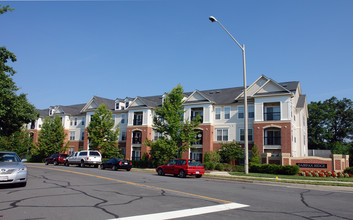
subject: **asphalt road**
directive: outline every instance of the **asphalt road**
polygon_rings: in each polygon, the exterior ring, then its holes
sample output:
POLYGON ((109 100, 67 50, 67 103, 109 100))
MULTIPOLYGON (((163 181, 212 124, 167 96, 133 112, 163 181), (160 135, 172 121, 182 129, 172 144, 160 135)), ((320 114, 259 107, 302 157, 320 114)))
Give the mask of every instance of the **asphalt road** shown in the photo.
POLYGON ((313 219, 353 219, 353 193, 332 189, 313 189, 306 186, 297 186, 239 182, 202 178, 198 179, 193 177, 181 178, 169 176, 159 176, 154 173, 145 172, 100 170, 96 168, 69 167, 38 164, 29 164, 29 181, 26 187, 0 187, 0 220, 45 219, 66 219, 70 220, 79 219, 95 219, 99 220, 112 219, 212 219, 313 219))

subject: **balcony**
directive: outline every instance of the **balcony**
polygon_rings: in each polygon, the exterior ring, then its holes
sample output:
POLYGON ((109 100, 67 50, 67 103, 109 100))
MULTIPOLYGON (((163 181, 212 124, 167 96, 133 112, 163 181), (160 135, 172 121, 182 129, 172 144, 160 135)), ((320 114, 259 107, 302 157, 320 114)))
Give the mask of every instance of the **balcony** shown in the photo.
POLYGON ((134 118, 133 123, 133 125, 142 125, 142 118, 134 118))
POLYGON ((281 116, 280 112, 267 112, 269 113, 264 113, 264 120, 267 121, 280 120, 280 114, 281 116))

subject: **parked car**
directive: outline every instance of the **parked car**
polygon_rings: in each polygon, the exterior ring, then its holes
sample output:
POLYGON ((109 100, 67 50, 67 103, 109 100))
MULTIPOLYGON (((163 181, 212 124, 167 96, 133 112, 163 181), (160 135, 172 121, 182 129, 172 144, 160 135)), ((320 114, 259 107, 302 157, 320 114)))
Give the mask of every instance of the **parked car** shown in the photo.
POLYGON ((173 174, 174 176, 178 176, 182 178, 186 177, 186 175, 195 175, 197 179, 198 178, 202 177, 202 176, 205 172, 203 165, 198 161, 187 159, 175 159, 171 161, 164 165, 162 165, 156 168, 158 175, 173 174))
POLYGON ((74 164, 84 167, 87 165, 93 165, 97 168, 101 163, 102 156, 101 155, 99 151, 89 151, 86 150, 78 152, 73 152, 72 155, 66 158, 65 165, 68 166, 72 164, 74 164))
POLYGON ((0 184, 17 184, 23 187, 25 187, 27 183, 27 178, 28 174, 26 165, 22 163, 28 161, 25 159, 21 160, 21 158, 14 152, 4 151, 0 151, 0 184))
POLYGON ((117 158, 112 158, 104 162, 100 165, 101 169, 111 168, 113 170, 124 169, 128 171, 130 171, 132 167, 132 162, 130 161, 125 160, 117 158))
POLYGON ((60 164, 64 164, 66 161, 67 156, 68 158, 68 154, 54 154, 46 158, 45 163, 45 165, 52 164, 56 165, 60 164))

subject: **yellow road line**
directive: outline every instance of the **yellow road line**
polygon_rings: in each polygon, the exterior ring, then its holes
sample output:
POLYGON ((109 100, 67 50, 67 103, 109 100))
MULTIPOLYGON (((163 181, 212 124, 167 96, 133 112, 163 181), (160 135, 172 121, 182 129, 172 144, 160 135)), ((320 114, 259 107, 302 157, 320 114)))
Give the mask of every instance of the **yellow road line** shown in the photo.
POLYGON ((233 202, 225 200, 218 199, 200 195, 175 190, 159 187, 152 186, 144 184, 135 183, 130 181, 127 181, 101 176, 79 172, 67 170, 57 169, 58 168, 42 167, 30 165, 27 165, 28 167, 44 169, 53 170, 64 172, 77 174, 82 175, 89 176, 97 178, 109 180, 113 181, 127 184, 137 186, 153 189, 160 190, 162 190, 176 193, 205 199, 216 201, 224 203, 233 203, 233 202))

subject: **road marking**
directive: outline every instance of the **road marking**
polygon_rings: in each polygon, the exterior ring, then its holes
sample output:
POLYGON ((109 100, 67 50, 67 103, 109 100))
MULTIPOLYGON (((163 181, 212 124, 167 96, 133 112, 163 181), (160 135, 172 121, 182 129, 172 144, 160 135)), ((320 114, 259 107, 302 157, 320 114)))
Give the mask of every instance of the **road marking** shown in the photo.
POLYGON ((53 170, 64 172, 77 174, 82 175, 89 176, 97 178, 109 180, 113 181, 141 187, 159 190, 162 190, 190 196, 196 197, 204 199, 211 200, 227 204, 237 204, 230 201, 218 199, 200 195, 189 193, 181 191, 175 190, 159 187, 152 186, 144 184, 135 183, 133 182, 116 179, 92 174, 83 173, 74 171, 58 169, 57 168, 43 167, 36 166, 30 165, 26 165, 29 167, 44 169, 53 170))
POLYGON ((196 208, 186 209, 182 210, 174 211, 159 213, 143 215, 127 217, 118 218, 114 219, 108 219, 111 220, 137 220, 141 219, 146 220, 152 219, 150 220, 159 220, 172 219, 186 217, 194 216, 199 215, 211 213, 225 211, 242 208, 248 207, 250 206, 242 204, 236 203, 226 203, 228 204, 223 204, 211 206, 196 208))

